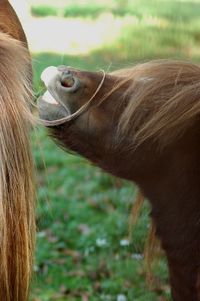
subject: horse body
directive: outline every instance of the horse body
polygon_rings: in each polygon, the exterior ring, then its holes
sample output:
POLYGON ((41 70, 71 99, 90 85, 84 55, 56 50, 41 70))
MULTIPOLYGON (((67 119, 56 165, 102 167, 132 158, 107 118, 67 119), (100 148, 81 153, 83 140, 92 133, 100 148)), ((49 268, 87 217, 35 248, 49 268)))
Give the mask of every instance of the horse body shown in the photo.
POLYGON ((39 106, 40 116, 50 128, 51 134, 62 147, 69 149, 82 155, 112 174, 135 182, 150 202, 152 208, 151 215, 156 227, 156 233, 159 238, 167 256, 173 300, 178 301, 199 301, 199 271, 200 259, 199 255, 200 243, 200 136, 200 121, 199 117, 200 109, 200 68, 194 64, 174 61, 156 61, 106 75, 103 85, 87 109, 73 119, 69 118, 69 114, 73 114, 88 101, 97 89, 102 77, 102 73, 84 72, 61 66, 56 69, 48 68, 42 76, 51 95, 46 94, 40 99, 39 106), (54 98, 54 103, 48 100, 54 98))

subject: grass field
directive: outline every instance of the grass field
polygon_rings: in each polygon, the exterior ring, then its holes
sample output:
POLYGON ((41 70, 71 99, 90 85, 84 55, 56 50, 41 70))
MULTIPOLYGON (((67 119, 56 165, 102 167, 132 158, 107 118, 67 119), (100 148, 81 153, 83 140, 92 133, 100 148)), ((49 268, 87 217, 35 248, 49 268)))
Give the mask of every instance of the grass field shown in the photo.
MULTIPOLYGON (((38 131, 34 134, 35 156, 37 164, 39 189, 38 195, 39 205, 37 217, 38 227, 37 254, 35 282, 33 292, 36 300, 118 300, 116 296, 123 295, 127 298, 121 300, 143 300, 156 301, 156 294, 145 289, 143 262, 143 251, 149 223, 148 218, 148 207, 144 206, 143 213, 134 232, 132 242, 129 238, 128 223, 129 213, 131 209, 135 192, 135 188, 128 183, 113 178, 103 173, 97 168, 91 166, 84 159, 67 154, 60 150, 48 139, 43 131, 38 131), (36 144, 39 139, 39 148, 36 144)), ((159 269, 159 275, 165 284, 166 272, 162 273, 159 269)))
MULTIPOLYGON (((149 208, 146 203, 142 210, 138 223, 130 237, 128 223, 130 211, 133 203, 136 189, 132 184, 109 176, 83 159, 65 152, 60 149, 48 138, 45 129, 38 128, 33 131, 32 141, 37 171, 38 193, 37 223, 38 227, 35 272, 31 294, 31 301, 129 301, 159 301, 170 300, 165 259, 161 259, 159 265, 154 267, 156 279, 160 284, 158 290, 149 290, 145 284, 145 277, 143 252, 149 225, 149 208)), ((197 63, 200 59, 200 23, 197 17, 200 9, 200 1, 159 1, 136 1, 138 15, 124 16, 125 24, 121 34, 115 42, 110 45, 104 45, 100 48, 84 56, 63 56, 51 53, 34 54, 34 77, 36 96, 41 93, 42 88, 39 78, 41 72, 46 66, 53 65, 65 64, 84 69, 95 70, 99 68, 110 69, 115 69, 149 59, 165 57, 191 59, 197 63)), ((118 8, 124 2, 117 1, 118 8)), ((114 1, 107 2, 113 7, 114 1)), ((58 10, 54 5, 52 9, 58 10)))
POLYGON ((40 17, 48 16, 77 17, 87 17, 94 18, 98 17, 101 13, 111 13, 117 16, 121 16, 130 15, 134 16, 142 20, 146 14, 155 17, 164 18, 173 21, 189 21, 199 17, 200 4, 199 1, 163 0, 137 0, 133 1, 125 0, 118 0, 98 1, 85 0, 85 1, 67 1, 60 0, 56 1, 42 1, 40 0, 38 4, 36 0, 32 2, 31 11, 33 15, 40 17))

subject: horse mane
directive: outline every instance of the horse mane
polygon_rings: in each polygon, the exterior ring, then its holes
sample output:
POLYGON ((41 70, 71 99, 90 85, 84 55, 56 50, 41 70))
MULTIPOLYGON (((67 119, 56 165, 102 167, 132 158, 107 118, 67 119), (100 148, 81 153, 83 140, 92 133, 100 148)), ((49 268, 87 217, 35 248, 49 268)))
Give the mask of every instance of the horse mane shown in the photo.
POLYGON ((187 62, 172 60, 158 60, 138 65, 132 68, 115 71, 112 74, 121 78, 109 93, 109 95, 124 84, 129 83, 128 87, 124 93, 123 99, 128 101, 127 105, 120 118, 118 128, 119 136, 125 135, 129 133, 132 135, 132 146, 138 145, 150 138, 153 138, 159 142, 160 146, 164 146, 172 142, 183 134, 199 116, 200 110, 200 66, 187 62))
POLYGON ((29 140, 29 130, 33 118, 30 111, 30 60, 28 52, 26 48, 21 45, 23 44, 4 33, 0 33, 0 138, 0 236, 0 300, 11 301, 23 301, 27 300, 28 296, 29 285, 32 269, 35 229, 34 206, 33 166, 29 140))

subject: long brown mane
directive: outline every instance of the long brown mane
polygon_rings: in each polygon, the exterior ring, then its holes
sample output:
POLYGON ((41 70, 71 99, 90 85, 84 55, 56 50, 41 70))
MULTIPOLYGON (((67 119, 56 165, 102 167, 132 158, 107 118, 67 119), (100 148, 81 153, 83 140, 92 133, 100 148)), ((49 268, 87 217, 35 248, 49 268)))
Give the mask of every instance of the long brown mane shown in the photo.
POLYGON ((158 60, 138 65, 135 68, 119 70, 111 74, 121 76, 122 80, 108 93, 111 94, 127 81, 132 82, 124 94, 124 99, 129 95, 129 101, 119 121, 119 136, 131 131, 134 138, 133 143, 138 145, 147 139, 154 137, 160 141, 160 146, 168 144, 183 134, 186 129, 197 119, 200 112, 200 66, 190 62, 170 60, 158 60))
POLYGON ((0 300, 9 301, 23 301, 27 300, 33 257, 35 225, 34 216, 34 194, 32 169, 32 160, 29 142, 29 135, 30 121, 32 118, 28 102, 30 102, 30 61, 28 51, 23 47, 19 41, 15 40, 6 34, 0 32, 0 133, 0 231, 0 300))

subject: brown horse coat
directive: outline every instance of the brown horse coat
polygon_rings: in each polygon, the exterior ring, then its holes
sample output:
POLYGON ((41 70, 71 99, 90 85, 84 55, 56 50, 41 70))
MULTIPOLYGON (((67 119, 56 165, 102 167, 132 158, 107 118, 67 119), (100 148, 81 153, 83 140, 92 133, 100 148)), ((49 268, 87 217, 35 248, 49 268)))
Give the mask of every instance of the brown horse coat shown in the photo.
POLYGON ((117 176, 135 182, 151 203, 152 210, 151 215, 156 227, 156 234, 159 238, 167 256, 173 300, 178 301, 200 301, 199 288, 200 242, 200 117, 200 66, 187 62, 163 60, 142 64, 130 69, 121 70, 106 75, 99 91, 88 105, 89 106, 71 119, 68 115, 73 114, 88 102, 94 94, 102 80, 102 73, 86 72, 62 66, 58 68, 51 67, 44 71, 42 78, 51 94, 46 93, 40 100, 39 104, 40 116, 50 128, 51 135, 55 137, 57 143, 84 156, 105 170, 117 176))

